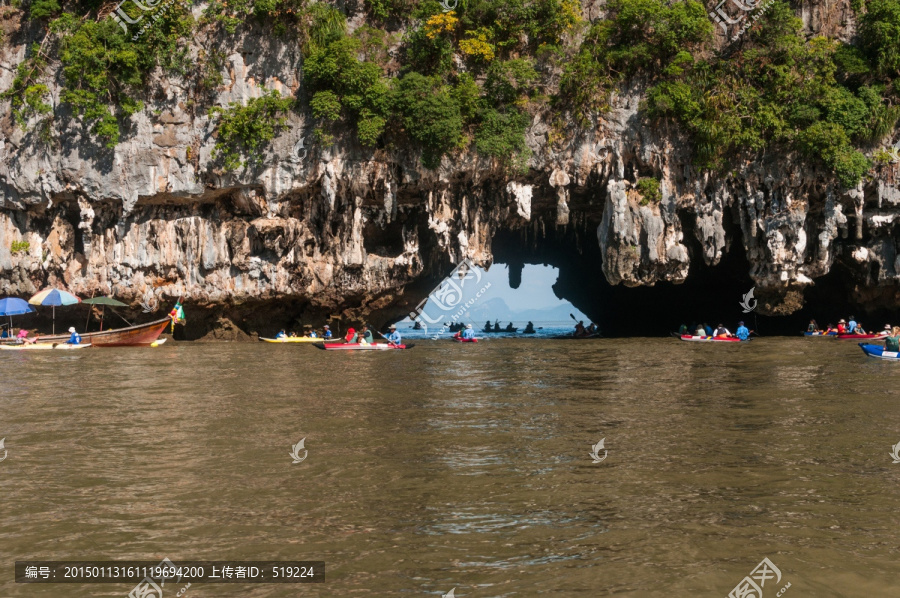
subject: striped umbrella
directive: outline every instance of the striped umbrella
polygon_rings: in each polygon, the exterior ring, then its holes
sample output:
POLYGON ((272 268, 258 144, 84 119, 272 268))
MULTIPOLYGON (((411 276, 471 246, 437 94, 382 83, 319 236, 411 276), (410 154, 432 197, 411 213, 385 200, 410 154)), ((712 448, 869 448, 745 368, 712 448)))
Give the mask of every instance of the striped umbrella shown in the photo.
POLYGON ((28 303, 35 305, 52 306, 53 310, 53 334, 55 334, 55 306, 73 305, 81 302, 81 299, 63 290, 50 288, 42 291, 29 299, 28 303))

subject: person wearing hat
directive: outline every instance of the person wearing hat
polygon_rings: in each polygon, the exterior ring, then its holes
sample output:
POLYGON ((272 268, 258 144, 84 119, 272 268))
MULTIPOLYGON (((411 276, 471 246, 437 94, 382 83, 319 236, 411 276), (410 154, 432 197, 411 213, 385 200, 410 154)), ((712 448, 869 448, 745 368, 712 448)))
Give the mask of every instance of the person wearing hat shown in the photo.
POLYGON ((462 338, 468 340, 475 338, 474 330, 471 324, 467 324, 464 331, 462 333, 462 338))
POLYGON ((77 333, 75 327, 71 327, 67 330, 72 334, 66 344, 77 345, 81 343, 81 337, 77 333))
POLYGON ((325 324, 323 328, 324 332, 323 333, 323 338, 328 339, 332 338, 332 333, 330 330, 329 325, 325 324))
POLYGON ((743 321, 740 321, 736 330, 736 337, 743 341, 748 339, 750 332, 745 326, 743 321))
POLYGON ((388 327, 390 331, 388 336, 386 337, 389 343, 393 345, 398 345, 402 344, 402 340, 401 335, 397 332, 396 325, 393 324, 388 327))
POLYGON ((847 332, 846 322, 843 318, 838 321, 837 330, 838 334, 846 334, 847 332))

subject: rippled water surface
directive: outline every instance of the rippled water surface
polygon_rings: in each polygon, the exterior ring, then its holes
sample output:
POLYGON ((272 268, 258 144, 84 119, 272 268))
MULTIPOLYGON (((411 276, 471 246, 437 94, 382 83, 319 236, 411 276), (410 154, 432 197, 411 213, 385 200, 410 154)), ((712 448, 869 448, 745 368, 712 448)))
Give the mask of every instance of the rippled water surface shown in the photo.
POLYGON ((156 349, 90 349, 79 352, 0 353, 0 437, 5 437, 9 457, 0 463, 0 596, 127 596, 131 585, 25 585, 12 583, 12 561, 30 559, 325 560, 327 582, 313 585, 192 585, 187 597, 438 596, 455 587, 457 597, 602 596, 725 596, 766 556, 781 570, 782 580, 764 587, 768 598, 789 582, 786 597, 898 597, 900 583, 900 464, 891 464, 890 447, 900 441, 900 364, 867 359, 855 344, 825 339, 760 339, 739 346, 684 343, 674 339, 560 341, 498 338, 471 345, 421 339, 411 351, 357 353, 320 351, 305 345, 168 343, 156 349), (291 446, 305 437, 307 460, 292 465, 291 446), (609 456, 593 464, 588 451, 603 437, 609 456))

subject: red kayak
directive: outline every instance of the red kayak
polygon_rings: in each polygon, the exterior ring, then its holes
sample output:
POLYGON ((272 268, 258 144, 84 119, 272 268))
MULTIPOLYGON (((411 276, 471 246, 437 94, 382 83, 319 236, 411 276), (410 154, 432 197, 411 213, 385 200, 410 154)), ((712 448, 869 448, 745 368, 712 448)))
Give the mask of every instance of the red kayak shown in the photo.
POLYGON ((834 338, 841 340, 848 340, 871 339, 881 339, 886 338, 887 334, 837 334, 834 338))
POLYGON ((473 343, 478 342, 478 339, 476 338, 467 339, 455 336, 451 339, 457 342, 466 342, 473 343))
POLYGON ((394 345, 386 343, 361 344, 359 343, 317 343, 312 345, 320 349, 329 350, 389 350, 408 349, 412 348, 415 344, 406 344, 394 345))
POLYGON ((741 342, 740 338, 732 337, 724 337, 702 336, 682 335, 678 338, 683 341, 696 342, 741 342))

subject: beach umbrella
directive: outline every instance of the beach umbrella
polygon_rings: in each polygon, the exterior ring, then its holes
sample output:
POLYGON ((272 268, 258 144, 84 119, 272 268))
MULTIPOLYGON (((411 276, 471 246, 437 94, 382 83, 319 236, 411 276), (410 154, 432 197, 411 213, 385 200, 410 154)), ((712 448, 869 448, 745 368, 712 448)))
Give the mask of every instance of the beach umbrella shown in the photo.
POLYGON ((17 298, 4 298, 0 300, 0 316, 10 316, 10 333, 12 329, 12 316, 30 313, 34 311, 25 300, 17 298))
POLYGON ((35 305, 52 306, 53 310, 53 334, 55 334, 55 306, 73 305, 81 302, 81 299, 65 291, 58 289, 45 289, 29 299, 28 303, 35 305))
MULTIPOLYGON (((92 305, 98 305, 103 306, 103 313, 100 318, 101 327, 100 328, 102 332, 103 320, 103 314, 105 314, 105 306, 116 307, 127 307, 127 304, 109 297, 104 296, 82 300, 82 303, 92 305)), ((89 313, 88 317, 88 321, 90 317, 89 313)), ((129 322, 125 320, 127 324, 129 322)))

